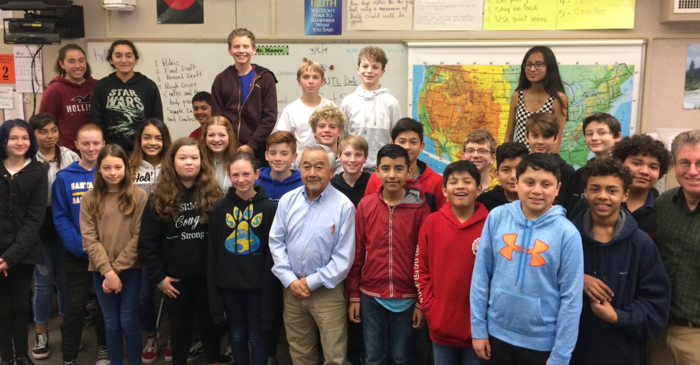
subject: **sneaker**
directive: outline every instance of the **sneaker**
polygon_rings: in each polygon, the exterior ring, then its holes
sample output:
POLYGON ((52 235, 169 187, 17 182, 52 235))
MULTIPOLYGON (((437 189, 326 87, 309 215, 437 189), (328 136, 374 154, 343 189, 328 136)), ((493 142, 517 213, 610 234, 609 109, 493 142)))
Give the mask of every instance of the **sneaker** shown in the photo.
POLYGON ((154 363, 158 356, 158 350, 160 346, 161 342, 161 338, 158 332, 155 336, 148 336, 147 341, 142 353, 142 364, 149 364, 154 363))
POLYGON ((218 364, 221 365, 228 365, 233 364, 233 360, 231 347, 229 345, 223 353, 222 353, 218 359, 218 364))
POLYGON ((36 334, 35 340, 35 344, 32 350, 31 356, 35 359, 44 359, 49 357, 50 351, 48 343, 49 341, 48 334, 36 334))
POLYGON ((108 354, 107 346, 103 345, 98 345, 97 348, 97 358, 96 365, 110 365, 110 362, 108 354))
POLYGON ((197 360, 202 357, 203 357, 204 353, 204 349, 203 346, 202 341, 199 341, 193 345, 190 349, 188 353, 188 355, 187 362, 191 362, 197 360))
POLYGON ((74 361, 63 361, 63 365, 76 365, 76 360, 72 360, 74 361))
POLYGON ((169 340, 164 354, 164 360, 167 362, 172 362, 172 353, 171 344, 169 340))

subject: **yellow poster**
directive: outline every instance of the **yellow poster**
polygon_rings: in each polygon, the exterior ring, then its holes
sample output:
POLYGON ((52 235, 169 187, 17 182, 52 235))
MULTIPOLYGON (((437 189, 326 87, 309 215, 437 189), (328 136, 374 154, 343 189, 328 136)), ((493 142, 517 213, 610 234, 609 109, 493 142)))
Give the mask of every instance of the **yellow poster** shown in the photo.
POLYGON ((486 0, 484 14, 484 30, 551 30, 555 29, 556 23, 556 0, 486 0))
POLYGON ((605 0, 558 0, 557 21, 556 28, 560 30, 591 29, 634 29, 635 0, 617 0, 613 1, 605 0))

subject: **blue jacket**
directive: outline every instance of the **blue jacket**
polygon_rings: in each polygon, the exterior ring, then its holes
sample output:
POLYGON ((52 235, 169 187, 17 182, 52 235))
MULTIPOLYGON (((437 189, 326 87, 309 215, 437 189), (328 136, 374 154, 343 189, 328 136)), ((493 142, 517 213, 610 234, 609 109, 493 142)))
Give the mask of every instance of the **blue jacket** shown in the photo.
POLYGON ((265 167, 260 169, 260 175, 255 184, 263 187, 265 192, 268 197, 276 206, 283 195, 290 191, 302 186, 303 184, 299 170, 293 170, 291 176, 282 181, 277 180, 271 177, 270 174, 271 168, 265 167))
POLYGON ((491 335, 512 345, 539 351, 551 351, 547 365, 568 365, 577 338, 583 291, 583 256, 580 236, 577 230, 565 217, 565 210, 560 206, 555 206, 533 221, 526 218, 518 200, 495 208, 488 216, 481 236, 472 278, 470 297, 472 335, 473 339, 484 339, 491 335))
POLYGON ((640 230, 634 216, 625 209, 620 209, 620 217, 615 228, 612 240, 607 243, 598 242, 593 238, 590 208, 577 216, 573 223, 582 235, 584 258, 584 273, 603 281, 614 293, 611 303, 618 316, 617 323, 611 324, 599 318, 592 311, 589 297, 584 295, 578 340, 571 364, 621 364, 644 365, 646 340, 660 336, 668 322, 671 300, 671 285, 662 260, 655 243, 647 234, 640 230))
POLYGON ((91 170, 86 170, 77 161, 57 173, 57 176, 52 188, 52 205, 54 222, 64 247, 73 255, 84 260, 88 260, 87 254, 83 251, 79 220, 81 199, 85 192, 92 189, 95 172, 95 167, 91 170))

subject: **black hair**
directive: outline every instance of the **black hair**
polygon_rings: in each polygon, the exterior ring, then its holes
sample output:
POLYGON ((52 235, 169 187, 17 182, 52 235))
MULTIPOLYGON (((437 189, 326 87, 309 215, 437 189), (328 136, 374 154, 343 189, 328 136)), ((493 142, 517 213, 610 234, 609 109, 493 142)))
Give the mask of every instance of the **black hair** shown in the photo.
MULTIPOLYGON (((56 117, 49 113, 40 113, 31 117, 28 122, 31 127, 35 132, 43 128, 52 123, 58 127, 58 123, 56 117)), ((57 142, 54 147, 55 149, 55 160, 60 169, 61 163, 61 150, 57 142)))
POLYGON ((555 175, 558 184, 561 180, 561 175, 559 166, 555 159, 550 154, 544 153, 533 153, 523 158, 516 168, 516 177, 519 181, 520 176, 529 168, 531 168, 537 171, 543 170, 552 174, 555 175))
POLYGON ((398 120, 394 126, 391 131, 391 140, 395 141, 398 136, 403 133, 408 132, 414 132, 418 134, 422 144, 424 138, 423 129, 423 125, 419 122, 411 118, 405 117, 398 120))
POLYGON ((583 169, 583 178, 584 186, 586 186, 590 177, 603 176, 612 176, 621 178, 624 192, 628 191, 633 179, 629 168, 623 165, 622 162, 617 159, 611 158, 606 158, 604 159, 595 159, 588 162, 583 169))
POLYGON ((504 143, 497 147, 496 153, 496 157, 497 167, 499 167, 503 161, 508 160, 519 158, 524 158, 530 154, 528 148, 525 144, 518 142, 508 142, 504 143))
POLYGON ((18 127, 25 129, 27 131, 30 142, 30 146, 25 154, 25 159, 34 158, 38 150, 38 144, 32 128, 27 122, 21 119, 10 119, 12 120, 7 120, 0 125, 0 160, 5 160, 9 157, 6 150, 10 135, 11 128, 18 127))
POLYGON ((91 77, 91 68, 89 62, 87 61, 87 57, 85 52, 82 47, 76 44, 67 44, 60 49, 58 57, 56 62, 54 66, 54 70, 58 75, 66 77, 66 71, 60 66, 60 62, 64 61, 66 57, 67 52, 71 50, 76 50, 81 52, 85 58, 86 66, 83 76, 86 79, 91 77))
POLYGON ((192 99, 192 103, 197 102, 205 102, 210 105, 212 104, 211 101, 211 94, 208 92, 204 91, 200 91, 195 94, 192 99))
POLYGON ((376 163, 378 168, 382 158, 387 157, 391 159, 396 159, 401 157, 405 158, 407 168, 410 168, 410 161, 407 150, 402 147, 398 145, 394 144, 387 144, 380 148, 377 154, 377 158, 376 163))
POLYGON ((227 165, 227 169, 230 169, 231 164, 235 162, 240 160, 249 161, 253 168, 254 172, 259 170, 261 166, 260 161, 252 154, 248 152, 242 151, 238 151, 230 158, 227 165))
MULTIPOLYGON (((137 61, 139 58, 139 54, 135 46, 131 41, 123 39, 121 39, 113 42, 110 47, 108 51, 107 61, 108 60, 112 60, 112 57, 115 50, 116 46, 123 45, 129 46, 130 47, 135 58, 137 61)), ((111 62, 110 65, 112 68, 116 68, 111 62)))
POLYGON ((531 87, 531 82, 527 79, 526 72, 524 65, 531 54, 539 52, 543 54, 547 69, 545 77, 543 80, 544 88, 546 92, 560 102, 564 110, 568 109, 568 105, 565 104, 559 94, 560 93, 565 93, 556 58, 554 54, 550 48, 546 46, 533 46, 524 56, 521 66, 522 66, 516 91, 520 91, 525 90, 531 87))
POLYGON ((672 163, 672 156, 661 141, 656 140, 645 134, 638 134, 623 138, 613 146, 612 155, 623 163, 628 157, 641 155, 658 158, 660 170, 659 178, 663 177, 669 170, 672 163))
POLYGON ((475 181, 477 186, 481 183, 481 174, 478 169, 473 162, 465 160, 461 160, 450 163, 446 166, 443 172, 443 187, 446 187, 449 179, 451 175, 455 173, 468 172, 472 177, 475 181))
POLYGON ((582 131, 585 135, 586 128, 590 123, 595 122, 603 123, 607 125, 613 137, 618 137, 621 133, 621 125, 618 119, 611 115, 607 113, 595 113, 584 119, 582 126, 582 131))

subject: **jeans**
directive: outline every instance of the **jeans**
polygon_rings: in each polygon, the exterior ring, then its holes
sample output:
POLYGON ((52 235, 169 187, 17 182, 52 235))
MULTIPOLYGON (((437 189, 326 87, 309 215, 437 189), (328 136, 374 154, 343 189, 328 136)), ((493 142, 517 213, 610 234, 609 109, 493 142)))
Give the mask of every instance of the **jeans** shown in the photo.
POLYGON ((221 290, 225 308, 225 312, 229 323, 230 331, 230 339, 234 364, 238 364, 267 365, 264 336, 261 330, 261 290, 221 290), (249 343, 252 356, 252 362, 250 362, 249 343))
POLYGON ((482 360, 477 355, 475 351, 471 348, 463 348, 438 344, 433 342, 434 365, 478 365, 482 364, 482 360))
POLYGON ((7 272, 7 276, 0 274, 0 356, 3 361, 13 361, 15 357, 20 357, 27 356, 28 352, 28 324, 30 319, 29 308, 30 302, 29 298, 32 275, 34 265, 16 264, 11 267, 7 272))
POLYGON ((365 365, 384 365, 386 358, 387 352, 391 352, 391 359, 395 365, 406 365, 411 363, 413 344, 414 339, 413 318, 414 307, 412 306, 403 312, 395 313, 390 311, 383 306, 374 298, 361 294, 361 303, 360 312, 365 348, 365 365))
POLYGON ((97 296, 104 315, 105 331, 110 362, 116 364, 123 364, 123 343, 122 330, 126 343, 127 356, 129 365, 141 365, 141 346, 142 340, 138 317, 138 300, 141 289, 141 268, 124 270, 118 275, 122 283, 122 289, 120 293, 105 293, 102 288, 104 277, 98 272, 93 272, 93 279, 97 296))
POLYGON ((141 269, 141 288, 138 300, 139 321, 144 332, 148 335, 154 335, 157 331, 156 323, 157 321, 157 315, 154 304, 155 302, 155 285, 149 277, 145 268, 145 267, 141 269))
POLYGON ((66 281, 65 276, 63 247, 60 240, 53 240, 51 241, 44 241, 41 243, 44 259, 44 264, 37 264, 34 268, 34 280, 35 290, 33 300, 34 322, 37 324, 48 324, 50 320, 50 309, 54 286, 58 292, 58 299, 59 315, 64 316, 66 305, 66 281))

